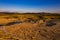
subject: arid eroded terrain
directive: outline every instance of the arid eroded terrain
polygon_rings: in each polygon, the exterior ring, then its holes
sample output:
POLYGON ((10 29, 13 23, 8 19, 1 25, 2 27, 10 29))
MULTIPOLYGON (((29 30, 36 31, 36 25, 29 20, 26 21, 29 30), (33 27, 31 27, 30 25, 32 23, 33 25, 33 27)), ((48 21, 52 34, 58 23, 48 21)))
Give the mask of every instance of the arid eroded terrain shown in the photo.
POLYGON ((0 40, 60 40, 60 14, 53 14, 47 13, 49 14, 45 13, 32 13, 34 14, 30 13, 24 13, 26 14, 22 13, 24 14, 20 13, 21 14, 17 13, 7 13, 1 12, 0 15, 0 40))

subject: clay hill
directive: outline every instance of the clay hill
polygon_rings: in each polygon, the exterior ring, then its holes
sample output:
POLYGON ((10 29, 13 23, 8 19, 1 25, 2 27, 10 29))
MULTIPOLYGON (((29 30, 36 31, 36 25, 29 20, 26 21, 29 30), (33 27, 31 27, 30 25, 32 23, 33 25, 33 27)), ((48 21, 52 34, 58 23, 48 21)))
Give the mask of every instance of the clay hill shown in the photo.
POLYGON ((14 13, 4 12, 0 12, 0 40, 60 40, 60 14, 54 13, 14 13))

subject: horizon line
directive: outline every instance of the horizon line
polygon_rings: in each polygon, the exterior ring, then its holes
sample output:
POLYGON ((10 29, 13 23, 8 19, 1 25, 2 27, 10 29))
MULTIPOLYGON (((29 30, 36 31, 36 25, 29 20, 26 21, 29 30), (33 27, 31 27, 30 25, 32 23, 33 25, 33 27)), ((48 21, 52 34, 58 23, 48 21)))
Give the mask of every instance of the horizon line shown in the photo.
MULTIPOLYGON (((56 12, 12 12, 4 11, 0 11, 1 14, 1 12, 12 13, 58 13, 56 12)), ((58 14, 60 14, 59 12, 58 14)))

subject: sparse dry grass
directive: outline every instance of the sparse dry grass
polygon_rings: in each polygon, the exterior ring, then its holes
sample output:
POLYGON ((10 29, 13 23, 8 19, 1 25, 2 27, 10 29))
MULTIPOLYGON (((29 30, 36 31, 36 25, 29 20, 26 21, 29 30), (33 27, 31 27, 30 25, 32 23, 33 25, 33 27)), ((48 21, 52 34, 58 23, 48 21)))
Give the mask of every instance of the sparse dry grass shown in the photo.
POLYGON ((55 25, 51 27, 46 26, 45 23, 47 23, 42 20, 49 21, 48 19, 52 18, 54 18, 54 20, 60 18, 60 16, 56 15, 57 16, 48 16, 46 15, 42 16, 43 18, 41 19, 38 17, 42 15, 37 14, 11 14, 9 15, 5 14, 1 14, 0 19, 0 24, 6 24, 10 22, 17 21, 22 21, 22 23, 18 24, 16 24, 8 26, 1 26, 0 28, 2 28, 0 31, 0 40, 60 40, 60 20, 58 23, 56 20, 57 25, 55 25), (29 18, 30 18, 34 20, 38 20, 37 21, 36 23, 28 22, 23 22, 28 19, 29 18), (46 17, 47 19, 45 19, 46 17))

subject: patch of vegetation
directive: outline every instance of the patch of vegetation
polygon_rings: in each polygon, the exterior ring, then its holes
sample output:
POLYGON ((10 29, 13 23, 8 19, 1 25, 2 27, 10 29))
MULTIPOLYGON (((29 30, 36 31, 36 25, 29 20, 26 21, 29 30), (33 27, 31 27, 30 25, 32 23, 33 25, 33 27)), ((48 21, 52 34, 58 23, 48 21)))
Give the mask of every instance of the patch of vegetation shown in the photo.
POLYGON ((53 26, 57 24, 53 21, 51 20, 50 20, 51 21, 46 22, 46 26, 53 26))
MULTIPOLYGON (((57 24, 54 20, 56 19, 57 20, 57 19, 60 19, 60 14, 50 14, 50 13, 26 13, 25 14, 24 13, 22 14, 22 13, 9 13, 9 12, 8 13, 7 12, 6 13, 4 12, 0 14, 0 26, 1 26, 1 28, 3 28, 4 30, 0 30, 0 40, 45 40, 46 39, 46 40, 50 40, 51 39, 51 40, 55 40, 59 38, 60 39, 60 36, 57 35, 60 35, 60 33, 59 33, 60 31, 58 30, 60 28, 60 25, 59 24, 57 26, 53 26, 57 24), (14 25, 14 24, 19 24, 19 25, 14 25), (53 27, 52 29, 50 27, 53 27), (46 25, 47 27, 44 26, 46 25), (20 25, 20 23, 22 24, 20 25), (57 29, 58 31, 56 31, 57 29), (13 25, 13 26, 10 26, 13 25), (42 19, 40 20, 40 19, 42 19), (2 27, 2 26, 4 26, 2 27), (55 28, 55 27, 57 27, 55 28), (27 23, 28 22, 28 23, 27 23), (33 24, 34 23, 34 24, 33 24), (45 23, 46 23, 46 24, 45 23), (54 37, 55 36, 55 37, 54 37), (55 38, 55 39, 54 38, 55 38)), ((59 22, 60 20, 58 21, 59 22)))

